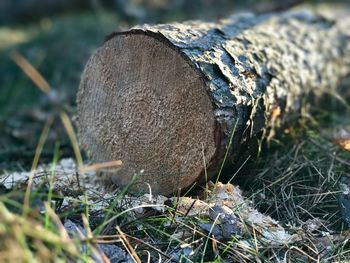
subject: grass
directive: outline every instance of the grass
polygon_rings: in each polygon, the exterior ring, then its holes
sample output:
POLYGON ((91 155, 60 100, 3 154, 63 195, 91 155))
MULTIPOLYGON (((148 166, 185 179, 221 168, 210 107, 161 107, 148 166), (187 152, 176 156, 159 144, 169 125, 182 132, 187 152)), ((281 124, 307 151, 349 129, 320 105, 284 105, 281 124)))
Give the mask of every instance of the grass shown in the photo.
POLYGON ((126 205, 123 201, 127 191, 122 192, 110 201, 110 205, 97 214, 90 210, 90 200, 85 198, 69 209, 61 210, 59 203, 67 197, 67 193, 63 195, 54 191, 52 182, 59 153, 57 146, 53 158, 49 180, 44 184, 33 189, 28 203, 31 208, 29 213, 22 213, 24 196, 20 194, 26 186, 20 187, 2 195, 0 199, 0 232, 3 248, 0 253, 0 259, 8 259, 15 249, 23 252, 17 261, 35 260, 41 262, 68 260, 83 262, 91 261, 97 244, 108 243, 117 244, 127 250, 136 262, 156 261, 160 258, 166 262, 172 258, 176 261, 187 262, 231 262, 232 260, 240 262, 276 262, 284 258, 289 262, 318 262, 341 261, 349 258, 350 249, 347 236, 347 227, 342 219, 338 203, 339 189, 338 182, 340 177, 349 174, 350 168, 348 163, 349 153, 340 149, 320 134, 325 130, 324 122, 306 126, 303 119, 299 128, 288 130, 288 134, 280 136, 280 140, 272 142, 270 154, 259 159, 260 164, 254 169, 240 171, 254 176, 252 180, 244 187, 246 196, 265 214, 277 219, 288 230, 297 234, 301 229, 308 234, 307 239, 284 246, 274 246, 264 243, 257 235, 256 231, 250 225, 245 225, 246 233, 232 236, 231 240, 221 241, 212 236, 213 224, 209 232, 204 231, 199 225, 211 222, 205 215, 190 216, 179 213, 175 203, 166 203, 164 213, 153 209, 151 205, 126 205), (72 219, 86 229, 90 236, 72 239, 68 238, 61 222, 72 219), (131 212, 143 206, 144 212, 137 216, 131 212), (318 228, 307 230, 312 223, 319 224, 318 228), (82 248, 87 244, 91 249, 85 249, 82 255, 82 248))
MULTIPOLYGON (((26 25, 0 27, 0 42, 4 44, 0 46, 0 135, 0 169, 12 169, 18 165, 28 167, 31 163, 40 132, 47 116, 55 110, 47 99, 18 67, 11 59, 10 54, 14 51, 19 52, 35 66, 56 91, 56 99, 61 107, 70 114, 74 114, 75 95, 78 87, 83 66, 93 50, 102 43, 106 34, 118 28, 119 18, 113 14, 107 13, 100 14, 92 12, 86 12, 72 15, 63 15, 50 18, 44 18, 37 22, 26 25)), ((61 141, 62 156, 68 156, 72 154, 69 140, 65 135, 64 129, 55 121, 53 131, 48 138, 50 147, 44 149, 42 157, 48 162, 54 149, 55 141, 61 141)))
POLYGON ((56 262, 71 258, 76 260, 80 257, 78 245, 74 241, 68 238, 67 233, 65 233, 60 225, 54 224, 59 222, 52 211, 50 221, 52 223, 50 228, 43 228, 43 221, 33 216, 31 217, 23 217, 14 213, 12 213, 5 207, 3 203, 0 203, 0 216, 1 220, 0 224, 1 248, 0 258, 1 262, 56 262))
POLYGON ((252 196, 262 208, 279 220, 283 218, 295 223, 299 220, 305 221, 313 216, 317 217, 321 216, 324 220, 329 221, 329 225, 331 229, 342 227, 339 218, 338 198, 339 192, 338 181, 343 176, 349 176, 350 170, 348 160, 350 156, 348 152, 341 149, 332 143, 332 136, 334 136, 334 129, 346 128, 349 124, 349 120, 347 110, 343 108, 344 115, 330 111, 324 116, 319 115, 317 119, 323 122, 311 124, 309 120, 307 126, 302 122, 298 131, 289 130, 293 134, 289 134, 282 140, 274 142, 271 150, 272 154, 263 159, 263 165, 257 171, 253 171, 256 178, 251 185, 252 196), (341 122, 337 123, 341 117, 341 122), (260 189, 257 193, 256 189, 260 189))
MULTIPOLYGON (((350 175, 349 153, 332 144, 333 131, 342 128, 350 129, 349 108, 340 106, 306 109, 295 126, 288 128, 272 141, 267 155, 257 158, 254 168, 232 171, 234 183, 240 182, 247 198, 262 212, 279 221, 281 225, 294 234, 303 233, 303 240, 282 246, 275 246, 264 242, 254 227, 239 219, 245 231, 234 235, 228 240, 219 240, 213 235, 214 225, 206 232, 200 225, 212 222, 206 214, 188 215, 194 204, 184 213, 179 212, 177 199, 162 205, 163 212, 153 208, 160 205, 133 203, 127 197, 127 188, 103 200, 108 205, 98 210, 93 208, 102 198, 93 199, 86 191, 67 188, 58 190, 54 188, 54 178, 62 171, 56 170, 60 157, 77 155, 77 146, 71 151, 71 142, 76 140, 68 116, 64 114, 65 125, 53 122, 51 128, 52 132, 68 127, 70 137, 63 132, 61 136, 50 138, 52 134, 45 129, 40 143, 40 131, 46 121, 40 122, 15 114, 18 109, 15 105, 25 111, 38 104, 46 110, 46 119, 50 114, 54 116, 55 110, 39 100, 43 98, 33 85, 8 58, 9 51, 19 50, 46 76, 48 82, 70 98, 62 109, 71 114, 75 111, 69 106, 78 84, 80 72, 84 61, 105 33, 95 34, 101 26, 110 32, 117 18, 108 15, 102 22, 93 13, 62 17, 43 21, 37 25, 20 28, 7 28, 19 34, 12 42, 1 47, 0 58, 6 62, 0 65, 0 84, 6 89, 0 89, 1 120, 0 131, 2 138, 0 142, 0 167, 13 170, 24 169, 34 162, 32 169, 36 168, 39 161, 52 163, 48 173, 48 179, 33 187, 23 184, 9 191, 0 187, 0 262, 93 262, 96 257, 105 260, 97 248, 97 244, 115 244, 125 249, 136 262, 217 262, 320 262, 341 262, 350 258, 350 250, 347 226, 343 220, 338 203, 340 191, 338 183, 341 177, 350 175), (31 142, 13 137, 4 127, 22 128, 26 125, 35 131, 31 142), (62 223, 70 219, 85 231, 86 235, 70 238, 62 223), (63 57, 61 52, 67 45, 72 46, 63 57), (69 197, 72 201, 68 207, 61 204, 69 197), (251 178, 245 185, 239 178, 251 178), (39 152, 33 161, 35 145, 39 152), (28 154, 24 156, 23 151, 28 149, 28 154), (17 160, 26 158, 26 163, 17 160), (142 208, 143 213, 134 213, 142 208)), ((329 104, 340 104, 333 98, 329 104)), ((206 202, 212 198, 208 193, 206 202)))

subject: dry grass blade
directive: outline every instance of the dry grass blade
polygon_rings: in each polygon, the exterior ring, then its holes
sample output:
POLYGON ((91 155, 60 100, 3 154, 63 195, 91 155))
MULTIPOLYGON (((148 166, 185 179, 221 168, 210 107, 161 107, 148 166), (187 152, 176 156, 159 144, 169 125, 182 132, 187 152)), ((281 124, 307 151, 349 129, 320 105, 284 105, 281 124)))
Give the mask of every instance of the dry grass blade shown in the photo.
POLYGON ((93 239, 93 235, 90 227, 89 224, 88 220, 85 214, 80 215, 82 216, 82 219, 85 231, 86 231, 86 236, 88 240, 92 240, 93 239))
POLYGON ((254 225, 252 225, 253 236, 254 238, 254 243, 257 255, 259 252, 259 248, 257 238, 256 231, 254 225))
POLYGON ((87 244, 91 250, 93 255, 97 258, 98 262, 102 262, 106 263, 110 262, 108 258, 96 247, 94 237, 91 230, 89 223, 89 221, 85 214, 82 214, 82 219, 84 227, 86 234, 86 241, 88 242, 87 244))
POLYGON ((127 238, 123 232, 118 225, 116 228, 119 234, 123 244, 126 249, 134 261, 134 262, 139 263, 141 263, 142 262, 138 256, 136 252, 127 239, 127 238))
POLYGON ((63 111, 61 111, 60 116, 62 122, 66 130, 72 145, 74 153, 76 157, 77 163, 79 168, 83 167, 83 162, 77 138, 72 124, 68 115, 63 111))
POLYGON ((67 231, 63 225, 59 217, 58 216, 50 206, 49 203, 46 202, 45 204, 45 208, 47 211, 47 212, 51 219, 55 224, 58 227, 59 233, 62 238, 63 239, 70 240, 70 238, 67 232, 67 231))
POLYGON ((50 87, 50 86, 43 76, 35 69, 29 61, 20 54, 17 52, 12 52, 10 55, 11 58, 22 70, 36 85, 41 91, 45 93, 49 93, 51 88, 50 87))
POLYGON ((311 260, 315 262, 319 262, 319 260, 314 258, 304 251, 299 248, 295 246, 293 246, 286 252, 285 256, 285 260, 286 259, 288 252, 293 251, 291 250, 295 250, 297 251, 301 254, 305 256, 311 260))
POLYGON ((25 195, 23 207, 23 213, 27 213, 29 209, 29 206, 30 194, 32 186, 34 174, 36 169, 44 146, 49 132, 50 127, 53 121, 53 117, 49 117, 46 122, 41 134, 35 151, 35 155, 32 164, 30 176, 29 176, 26 190, 25 195))
POLYGON ((122 165, 122 161, 120 160, 115 160, 113 161, 106 162, 100 163, 95 163, 91 165, 85 166, 83 166, 80 170, 81 172, 96 171, 107 168, 118 168, 122 165))
POLYGON ((206 235, 206 240, 204 244, 204 248, 203 249, 201 262, 203 263, 204 262, 204 258, 206 253, 206 249, 208 245, 209 240, 215 240, 216 242, 216 239, 212 237, 211 237, 213 229, 217 222, 221 214, 219 213, 216 217, 212 224, 212 225, 207 236, 206 235))
MULTIPOLYGON (((34 67, 29 61, 20 54, 16 52, 12 52, 10 56, 11 58, 22 70, 36 85, 41 91, 47 94, 51 91, 51 87, 45 79, 34 67)), ((79 168, 83 167, 83 163, 77 139, 74 130, 73 126, 67 114, 63 111, 60 111, 60 117, 62 122, 66 130, 72 145, 74 153, 76 157, 79 168)))
POLYGON ((22 252, 26 251, 29 253, 29 249, 23 246, 21 239, 25 240, 28 238, 35 240, 38 240, 47 244, 50 244, 61 248, 70 255, 77 257, 79 257, 78 250, 73 240, 62 237, 53 232, 46 230, 41 223, 29 218, 18 215, 11 212, 7 209, 3 203, 0 203, 0 217, 1 227, 3 231, 9 235, 13 242, 15 246, 19 246, 23 248, 18 250, 22 252), (16 229, 17 232, 10 232, 9 233, 10 229, 16 229))
POLYGON ((156 247, 146 242, 141 239, 128 235, 124 233, 124 235, 131 239, 133 239, 138 242, 141 243, 146 246, 152 249, 161 255, 169 259, 171 258, 171 257, 156 247))

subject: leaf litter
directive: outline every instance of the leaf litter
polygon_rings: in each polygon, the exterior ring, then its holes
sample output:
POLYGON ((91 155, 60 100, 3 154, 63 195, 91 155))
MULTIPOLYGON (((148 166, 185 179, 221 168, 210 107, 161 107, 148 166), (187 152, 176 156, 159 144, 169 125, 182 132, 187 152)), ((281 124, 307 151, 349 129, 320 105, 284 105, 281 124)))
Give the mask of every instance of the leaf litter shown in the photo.
MULTIPOLYGON (((125 212, 130 221, 143 217, 150 211, 160 214, 167 215, 168 220, 164 222, 164 227, 171 227, 175 222, 177 226, 170 238, 183 240, 182 244, 170 253, 170 260, 178 260, 181 254, 190 258, 194 253, 198 244, 187 242, 196 231, 204 237, 210 238, 213 244, 217 241, 221 245, 236 239, 235 248, 253 247, 260 248, 266 246, 286 248, 303 241, 310 240, 310 235, 322 226, 321 220, 316 218, 299 226, 289 225, 282 226, 278 221, 258 211, 251 200, 245 197, 240 187, 229 183, 215 183, 209 182, 206 191, 207 198, 203 199, 188 197, 167 197, 160 195, 154 195, 150 193, 139 196, 130 196, 125 194, 118 200, 118 204, 125 212), (192 229, 185 225, 189 218, 198 219, 197 231, 192 229)), ((60 194, 62 198, 60 205, 61 211, 66 211, 82 203, 87 203, 90 214, 98 214, 102 219, 106 216, 108 209, 118 193, 105 188, 100 182, 95 171, 87 171, 81 172, 72 158, 60 160, 55 166, 41 165, 34 172, 33 189, 43 184, 49 184, 51 175, 53 178, 53 191, 60 194)), ((8 190, 14 189, 20 185, 26 184, 31 173, 23 171, 21 172, 11 172, 0 175, 0 184, 8 190)), ((323 250, 330 246, 334 238, 328 233, 323 233, 323 237, 314 237, 319 240, 323 250)), ((75 230, 70 232, 74 238, 82 227, 67 219, 64 223, 67 230, 75 230)), ((110 250, 114 248, 99 246, 100 251, 106 250, 108 255, 115 255, 110 250)), ((119 247, 115 246, 116 252, 121 253, 119 247)))

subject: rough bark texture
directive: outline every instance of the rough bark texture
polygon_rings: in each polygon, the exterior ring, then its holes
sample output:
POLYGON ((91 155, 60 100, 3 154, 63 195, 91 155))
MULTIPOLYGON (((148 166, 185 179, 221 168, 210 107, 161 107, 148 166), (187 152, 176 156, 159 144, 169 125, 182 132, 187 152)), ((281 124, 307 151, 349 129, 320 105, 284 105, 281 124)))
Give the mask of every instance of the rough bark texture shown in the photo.
POLYGON ((150 184, 154 191, 166 194, 188 187, 195 181, 206 179, 216 174, 233 132, 232 145, 228 151, 228 166, 236 161, 244 152, 252 150, 263 139, 271 137, 276 129, 292 113, 297 113, 300 109, 303 99, 311 93, 317 95, 334 91, 340 79, 350 72, 350 19, 345 15, 337 16, 302 11, 277 14, 254 15, 250 14, 237 15, 217 23, 209 23, 196 21, 163 25, 134 27, 130 31, 112 34, 101 48, 96 51, 89 61, 83 74, 78 97, 78 112, 81 142, 96 162, 120 159, 125 163, 120 170, 105 171, 117 185, 126 185, 136 173, 136 183, 132 189, 136 191, 144 191, 146 183, 150 184))

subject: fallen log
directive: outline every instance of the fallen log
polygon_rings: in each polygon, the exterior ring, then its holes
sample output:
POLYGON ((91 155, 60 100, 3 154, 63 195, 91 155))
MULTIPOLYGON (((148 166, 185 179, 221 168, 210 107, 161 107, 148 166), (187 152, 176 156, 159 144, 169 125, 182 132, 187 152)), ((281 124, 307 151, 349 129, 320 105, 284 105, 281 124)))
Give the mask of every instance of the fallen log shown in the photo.
POLYGON ((296 11, 277 14, 242 14, 214 23, 193 21, 184 23, 135 27, 128 31, 115 33, 108 37, 105 43, 90 58, 83 73, 77 98, 78 110, 78 122, 81 144, 89 153, 93 161, 102 162, 121 159, 124 165, 118 170, 109 169, 103 172, 105 178, 119 186, 127 185, 135 175, 136 180, 131 189, 135 191, 147 191, 147 182, 155 193, 169 194, 191 186, 194 182, 207 180, 216 175, 226 154, 226 165, 231 165, 247 151, 255 151, 261 141, 272 136, 274 132, 290 115, 299 111, 303 100, 310 94, 317 96, 334 91, 340 79, 350 72, 350 19, 345 16, 333 16, 305 11, 296 11))

